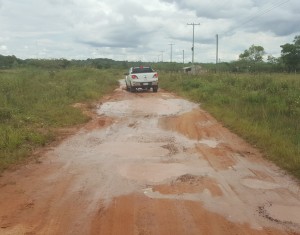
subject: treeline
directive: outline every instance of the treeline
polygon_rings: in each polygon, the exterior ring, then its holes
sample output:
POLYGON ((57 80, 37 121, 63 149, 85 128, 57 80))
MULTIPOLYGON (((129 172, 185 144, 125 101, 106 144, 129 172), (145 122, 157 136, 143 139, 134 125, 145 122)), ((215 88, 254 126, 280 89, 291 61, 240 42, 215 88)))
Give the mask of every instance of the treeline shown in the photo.
POLYGON ((127 61, 115 61, 111 59, 103 58, 92 59, 82 60, 68 60, 63 58, 59 59, 28 59, 22 60, 13 55, 14 56, 6 56, 0 55, 0 69, 8 69, 20 67, 34 67, 48 69, 64 69, 74 67, 91 67, 100 69, 105 68, 103 69, 112 68, 127 68, 127 61))
POLYGON ((210 65, 210 69, 211 68, 215 67, 215 69, 221 71, 244 72, 281 72, 296 73, 300 71, 300 36, 296 36, 292 43, 287 43, 281 46, 281 55, 277 58, 271 55, 267 55, 263 47, 259 45, 252 45, 242 53, 239 56, 239 60, 228 63, 220 63, 217 65, 210 65))
POLYGON ((203 64, 203 67, 208 69, 210 71, 226 72, 243 73, 257 73, 261 72, 274 73, 282 73, 287 72, 289 73, 294 72, 298 72, 300 71, 300 67, 297 68, 293 70, 288 69, 282 62, 272 63, 262 61, 260 62, 251 62, 243 60, 236 60, 238 61, 228 62, 223 62, 216 65, 214 64, 203 64))
MULTIPOLYGON (((118 61, 110 59, 102 58, 82 60, 53 59, 27 59, 23 60, 13 56, 6 56, 0 55, 0 70, 7 69, 29 67, 33 67, 51 70, 57 70, 61 69, 86 67, 90 68, 105 69, 109 69, 111 68, 127 70, 130 66, 150 65, 155 69, 161 71, 171 71, 175 72, 182 71, 182 68, 192 66, 192 63, 185 64, 173 62, 172 63, 166 62, 159 62, 157 63, 136 61, 138 62, 118 61)), ((276 73, 287 72, 299 72, 300 68, 299 64, 292 68, 286 65, 281 59, 277 59, 276 62, 265 61, 248 61, 243 59, 235 61, 218 63, 217 65, 213 63, 195 63, 196 66, 201 66, 203 71, 216 72, 214 71, 225 72, 243 73, 264 72, 272 72, 276 73)))
POLYGON ((6 69, 28 67, 33 67, 51 70, 73 68, 71 67, 77 68, 84 67, 91 68, 104 69, 108 69, 113 68, 126 70, 133 66, 139 66, 143 65, 152 66, 158 70, 173 71, 177 71, 182 69, 182 64, 178 63, 171 63, 165 62, 153 63, 137 61, 136 62, 120 61, 116 61, 111 59, 103 58, 98 58, 82 60, 68 60, 63 58, 61 59, 28 59, 22 60, 13 55, 14 56, 6 56, 0 55, 0 69, 6 69))

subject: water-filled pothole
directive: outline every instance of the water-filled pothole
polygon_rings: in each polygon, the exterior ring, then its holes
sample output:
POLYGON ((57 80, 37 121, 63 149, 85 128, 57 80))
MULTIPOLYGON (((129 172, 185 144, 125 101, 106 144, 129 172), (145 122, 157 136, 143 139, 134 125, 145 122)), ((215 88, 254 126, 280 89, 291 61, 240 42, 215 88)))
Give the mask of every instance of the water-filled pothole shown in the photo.
POLYGON ((183 164, 175 163, 133 163, 131 164, 126 164, 119 167, 119 174, 125 178, 141 182, 156 183, 162 182, 168 179, 179 176, 186 173, 188 170, 187 166, 183 164))
POLYGON ((264 181, 256 179, 243 179, 242 182, 243 185, 249 188, 256 189, 264 189, 269 190, 279 188, 281 188, 281 186, 275 183, 264 181))
POLYGON ((216 148, 220 142, 216 140, 212 139, 202 139, 198 142, 201 144, 204 144, 212 148, 216 148))
POLYGON ((176 99, 147 98, 140 100, 125 100, 113 102, 107 102, 103 104, 98 108, 97 113, 100 115, 123 117, 126 116, 137 116, 154 115, 165 116, 179 114, 189 112, 198 106, 197 104, 187 101, 180 99, 176 99))

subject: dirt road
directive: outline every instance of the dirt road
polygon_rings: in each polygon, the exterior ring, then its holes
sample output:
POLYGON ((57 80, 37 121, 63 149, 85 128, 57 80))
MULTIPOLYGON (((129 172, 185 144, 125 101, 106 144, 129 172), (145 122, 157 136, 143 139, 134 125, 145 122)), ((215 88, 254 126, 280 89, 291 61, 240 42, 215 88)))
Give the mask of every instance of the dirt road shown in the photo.
POLYGON ((198 105, 179 98, 169 93, 161 91, 157 93, 147 92, 128 93, 122 86, 111 95, 104 98, 95 111, 90 122, 56 146, 44 150, 43 155, 38 160, 11 172, 4 173, 0 179, 0 235, 36 234, 81 235, 89 234, 152 235, 169 235, 251 234, 268 235, 300 234, 300 188, 298 184, 272 164, 262 159, 261 154, 243 140, 226 129, 198 105))

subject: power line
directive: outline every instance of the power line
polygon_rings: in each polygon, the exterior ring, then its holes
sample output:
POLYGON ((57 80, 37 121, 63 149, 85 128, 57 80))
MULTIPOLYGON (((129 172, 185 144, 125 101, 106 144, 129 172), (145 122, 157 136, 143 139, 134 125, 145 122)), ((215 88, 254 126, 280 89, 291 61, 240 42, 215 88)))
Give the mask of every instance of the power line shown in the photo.
POLYGON ((279 1, 271 6, 265 9, 263 9, 259 11, 254 15, 247 18, 246 19, 246 20, 239 25, 237 26, 233 29, 227 31, 226 33, 230 32, 228 31, 233 31, 249 23, 255 19, 256 19, 264 15, 281 6, 285 4, 291 0, 285 0, 283 1, 279 1))
POLYGON ((280 6, 285 4, 291 0, 286 0, 282 2, 280 2, 274 5, 270 8, 263 10, 262 10, 252 17, 247 20, 240 25, 242 25, 246 24, 250 22, 258 17, 262 16, 268 13, 274 9, 280 6))

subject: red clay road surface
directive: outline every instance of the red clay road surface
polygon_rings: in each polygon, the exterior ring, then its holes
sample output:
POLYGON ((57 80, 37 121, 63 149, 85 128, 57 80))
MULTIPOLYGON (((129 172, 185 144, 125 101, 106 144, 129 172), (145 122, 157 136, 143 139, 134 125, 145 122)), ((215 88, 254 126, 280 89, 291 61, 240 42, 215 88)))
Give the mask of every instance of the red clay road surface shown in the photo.
POLYGON ((127 93, 122 86, 112 94, 104 98, 97 106, 90 122, 56 145, 42 150, 40 158, 13 171, 7 171, 0 178, 0 235, 7 235, 76 235, 95 234, 108 235, 112 234, 129 235, 208 235, 212 234, 275 235, 300 234, 300 185, 289 176, 272 164, 263 159, 259 151, 225 128, 198 105, 163 91, 156 93, 148 92, 127 93))

